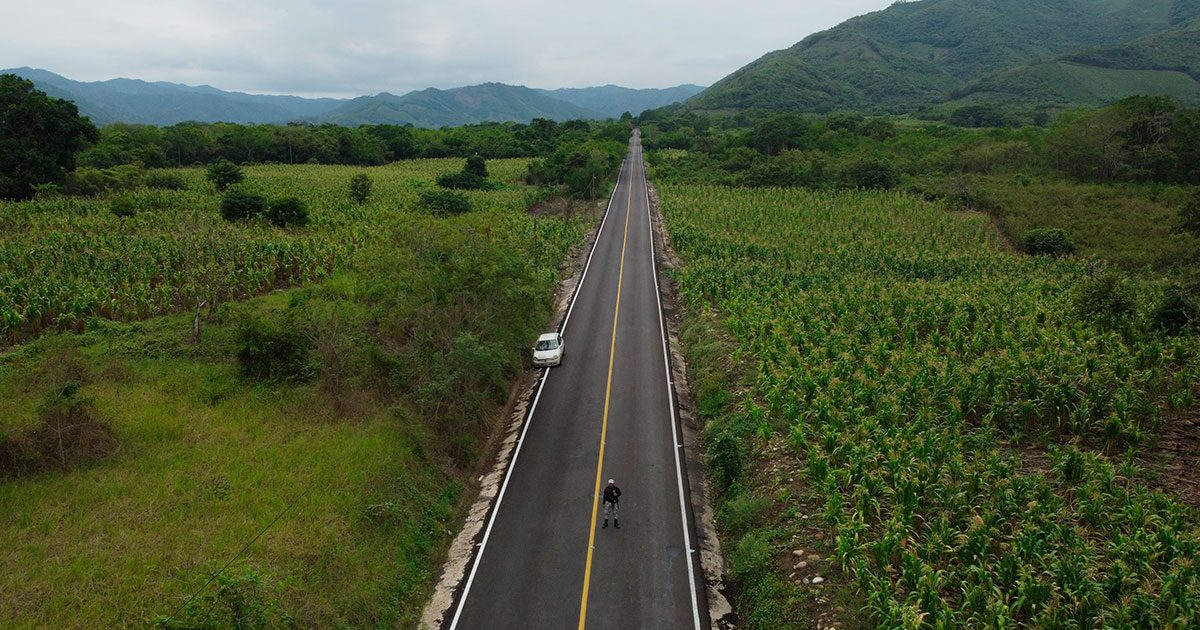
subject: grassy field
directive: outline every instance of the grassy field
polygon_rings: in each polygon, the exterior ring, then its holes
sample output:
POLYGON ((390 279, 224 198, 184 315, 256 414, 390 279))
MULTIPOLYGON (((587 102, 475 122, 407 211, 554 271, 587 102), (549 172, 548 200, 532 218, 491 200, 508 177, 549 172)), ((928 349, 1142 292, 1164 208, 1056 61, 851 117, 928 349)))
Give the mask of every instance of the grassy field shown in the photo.
POLYGON ((1173 232, 1179 208, 1185 204, 1191 192, 1190 187, 1147 184, 1101 185, 1076 183, 1055 179, 1039 179, 1008 175, 969 175, 947 178, 935 186, 964 189, 970 197, 970 205, 993 216, 1004 233, 1012 243, 1019 245, 1023 235, 1030 230, 1042 228, 1062 228, 1075 245, 1079 255, 1104 260, 1129 270, 1167 271, 1194 262, 1195 238, 1173 232))
MULTIPOLYGON (((548 319, 561 262, 587 229, 583 217, 531 216, 525 211, 526 192, 517 183, 525 161, 490 162, 491 175, 505 185, 497 191, 469 193, 476 211, 444 220, 414 210, 416 196, 440 174, 461 168, 461 160, 430 160, 366 169, 319 166, 248 167, 248 188, 306 199, 314 220, 307 228, 282 230, 261 225, 226 225, 217 213, 217 193, 202 183, 200 171, 183 171, 191 191, 137 193, 144 209, 123 224, 108 212, 106 199, 0 205, 4 252, 19 252, 22 241, 42 260, 58 259, 56 272, 26 278, 27 286, 50 287, 76 265, 80 287, 125 286, 132 294, 161 294, 142 311, 79 311, 64 332, 47 332, 0 355, 0 441, 9 445, 45 422, 47 406, 68 384, 96 419, 113 430, 117 447, 98 459, 1 479, 0 627, 102 627, 131 626, 228 627, 235 626, 376 627, 412 624, 447 544, 480 450, 529 342, 548 319), (306 350, 304 370, 285 379, 249 379, 237 358, 254 326, 298 332, 306 350), (209 266, 243 268, 272 280, 243 284, 203 317, 201 340, 192 342, 192 301, 237 281, 209 266), (348 179, 365 170, 374 179, 374 197, 361 208, 344 199, 348 179), (197 232, 214 239, 191 256, 178 256, 197 232), (153 263, 134 255, 140 240, 156 242, 153 263), (301 254, 291 260, 269 254, 299 242, 301 254), (226 242, 238 244, 249 257, 227 259, 226 242), (213 573, 232 560, 220 580, 202 589, 213 573), (280 278, 277 271, 291 264, 301 272, 280 278), (75 244, 48 252, 38 249, 55 242, 75 244)), ((7 266, 0 275, 22 276, 23 268, 7 266)))
POLYGON ((1200 624, 1200 518, 1170 492, 1145 486, 1136 462, 1171 418, 1193 411, 1200 366, 1200 338, 1193 333, 1172 337, 1153 329, 1150 314, 1163 295, 1158 281, 1120 279, 1077 259, 1032 258, 1011 252, 986 217, 897 193, 838 193, 666 185, 661 190, 667 227, 684 266, 674 274, 687 305, 684 340, 706 424, 709 468, 719 490, 717 507, 747 628, 804 627, 848 591, 862 611, 838 622, 894 628, 957 627, 1186 627, 1200 624), (720 349, 708 329, 728 337, 734 348, 720 349), (805 584, 817 566, 822 584, 805 584), (794 561, 815 550, 807 568, 794 561))

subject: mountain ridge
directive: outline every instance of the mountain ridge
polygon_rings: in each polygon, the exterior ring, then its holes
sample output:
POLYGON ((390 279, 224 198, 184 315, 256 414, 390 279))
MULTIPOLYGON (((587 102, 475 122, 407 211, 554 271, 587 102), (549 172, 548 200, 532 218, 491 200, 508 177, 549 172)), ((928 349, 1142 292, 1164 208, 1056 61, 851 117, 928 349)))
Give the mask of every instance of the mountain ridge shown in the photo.
POLYGON ((486 83, 445 90, 433 88, 410 92, 401 96, 385 92, 372 96, 358 97, 319 117, 318 121, 353 126, 368 124, 391 124, 433 128, 485 122, 527 122, 535 118, 546 118, 556 120, 603 118, 602 114, 542 94, 530 88, 497 83, 486 83))
POLYGON ((550 90, 542 89, 536 90, 542 93, 587 109, 600 112, 613 117, 617 117, 626 112, 636 116, 644 111, 685 100, 702 91, 704 87, 693 84, 683 84, 668 88, 652 88, 636 89, 609 84, 582 88, 562 88, 550 90))
MULTIPOLYGON (((883 10, 852 18, 833 28, 807 36, 789 48, 770 52, 732 73, 688 101, 687 107, 700 110, 750 110, 826 112, 845 109, 901 114, 948 101, 951 94, 1026 64, 1046 62, 1086 51, 1113 50, 1173 33, 1185 33, 1200 20, 1200 0, 922 0, 896 3, 883 10)), ((1089 95, 1080 104, 1097 104, 1117 98, 1122 90, 1103 93, 1106 85, 1122 78, 1093 72, 1075 96, 1089 95)), ((1131 85, 1171 84, 1176 94, 1192 100, 1184 81, 1160 77, 1131 75, 1131 85)), ((1176 44, 1200 52, 1200 38, 1178 38, 1176 44)), ((1033 93, 1026 98, 1008 93, 1007 100, 1033 104, 1043 93, 1033 93)), ((1163 70, 1157 68, 1121 68, 1135 72, 1163 70)))
POLYGON ((610 84, 597 87, 542 90, 498 83, 487 83, 444 90, 429 88, 398 95, 387 92, 347 99, 317 98, 224 91, 210 85, 194 85, 120 77, 103 81, 79 82, 47 70, 23 67, 0 70, 27 78, 47 94, 75 102, 82 113, 101 125, 117 122, 164 125, 187 121, 241 123, 245 124, 303 122, 357 125, 368 124, 412 124, 416 126, 436 127, 495 121, 527 122, 535 118, 563 119, 616 117, 635 108, 650 109, 681 101, 699 92, 701 87, 688 84, 666 88, 632 89, 610 84))

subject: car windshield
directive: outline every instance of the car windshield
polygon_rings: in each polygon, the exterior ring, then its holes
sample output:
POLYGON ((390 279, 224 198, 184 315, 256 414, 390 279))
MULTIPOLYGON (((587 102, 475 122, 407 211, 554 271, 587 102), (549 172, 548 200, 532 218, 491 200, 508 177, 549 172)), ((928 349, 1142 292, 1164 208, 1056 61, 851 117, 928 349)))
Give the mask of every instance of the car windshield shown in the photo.
POLYGON ((558 348, 558 342, 553 339, 549 339, 545 340, 539 340, 536 346, 536 350, 542 351, 547 350, 553 350, 558 348))

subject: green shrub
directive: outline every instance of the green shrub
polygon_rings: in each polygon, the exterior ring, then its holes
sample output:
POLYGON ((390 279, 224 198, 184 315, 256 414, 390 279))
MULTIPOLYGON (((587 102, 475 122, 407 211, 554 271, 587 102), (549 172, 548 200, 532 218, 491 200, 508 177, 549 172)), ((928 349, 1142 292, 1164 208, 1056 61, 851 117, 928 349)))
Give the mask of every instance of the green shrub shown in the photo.
POLYGON ((280 198, 269 203, 265 213, 266 218, 273 224, 279 227, 295 226, 300 227, 307 225, 308 221, 308 213, 306 205, 299 199, 294 197, 280 198))
POLYGON ((890 190, 896 187, 900 181, 899 174, 891 163, 883 160, 873 159, 863 159, 851 163, 843 169, 842 177, 843 185, 847 188, 877 190, 890 190))
POLYGON ((123 219, 132 216, 136 214, 137 206, 134 199, 128 196, 123 195, 114 198, 110 203, 110 211, 119 218, 123 219))
POLYGON ((234 628, 242 630, 257 630, 269 628, 287 628, 295 625, 292 619, 280 608, 278 587, 267 585, 255 569, 247 567, 236 572, 229 571, 217 576, 215 588, 188 602, 180 612, 178 618, 162 614, 154 620, 153 627, 160 630, 234 628))
POLYGON ((771 507, 770 501, 763 497, 759 497, 746 492, 731 498, 720 508, 720 520, 722 527, 733 539, 745 534, 755 527, 771 507))
POLYGON ((1200 303, 1194 294, 1182 286, 1174 285, 1169 288, 1151 314, 1151 322, 1156 328, 1169 334, 1176 335, 1181 333, 1192 325, 1200 316, 1200 303))
POLYGON ((168 190, 186 190, 187 186, 183 178, 179 174, 169 172, 157 171, 148 175, 145 182, 146 186, 152 188, 168 190))
POLYGON ((707 465, 710 476, 716 483, 721 491, 728 489, 741 475, 743 467, 743 458, 736 441, 730 435, 722 435, 708 449, 707 465))
POLYGON ((759 530, 749 533, 742 537, 737 543, 731 555, 731 577, 738 582, 755 582, 771 571, 774 552, 768 532, 759 530))
POLYGON ((371 195, 372 189, 372 182, 369 176, 363 172, 352 177, 349 184, 349 195, 352 200, 361 205, 365 203, 371 195))
POLYGON ((63 193, 63 187, 59 184, 52 182, 37 184, 33 186, 34 198, 38 200, 46 200, 61 197, 63 193))
POLYGON ((223 195, 220 206, 220 211, 223 218, 231 222, 261 216, 266 209, 266 201, 263 196, 240 189, 233 189, 223 195))
POLYGON ((1081 316, 1091 319, 1114 321, 1128 317, 1136 311, 1136 302, 1129 281, 1123 276, 1111 271, 1103 271, 1081 284, 1076 300, 1076 306, 1081 316))
POLYGON ((439 187, 450 189, 471 190, 486 189, 490 187, 490 182, 484 178, 472 173, 464 172, 449 173, 439 176, 436 181, 439 187))
POLYGON ((469 199, 460 193, 449 191, 434 190, 421 192, 419 205, 437 216, 444 216, 467 213, 471 211, 471 205, 469 199))
POLYGON ((240 347, 237 356, 244 375, 256 380, 272 382, 304 381, 313 376, 314 370, 309 339, 299 330, 295 322, 278 322, 271 319, 251 317, 242 326, 240 333, 240 347))
POLYGON ((805 152, 797 150, 786 150, 775 156, 757 160, 746 170, 742 173, 741 181, 743 186, 760 188, 771 187, 796 187, 819 188, 826 183, 826 161, 818 152, 805 152))
POLYGON ((96 196, 111 192, 135 190, 142 185, 144 173, 140 166, 134 165, 123 165, 103 169, 91 168, 79 168, 68 176, 65 189, 68 194, 79 196, 96 196))
POLYGON ((219 191, 224 191, 230 186, 244 181, 244 174, 241 168, 235 164, 225 159, 221 159, 211 164, 207 169, 206 176, 208 180, 214 184, 219 191))
POLYGON ((1027 231, 1022 239, 1022 246, 1025 252, 1031 255, 1061 256, 1073 253, 1075 249, 1075 245, 1069 238, 1065 231, 1059 228, 1041 228, 1027 231))

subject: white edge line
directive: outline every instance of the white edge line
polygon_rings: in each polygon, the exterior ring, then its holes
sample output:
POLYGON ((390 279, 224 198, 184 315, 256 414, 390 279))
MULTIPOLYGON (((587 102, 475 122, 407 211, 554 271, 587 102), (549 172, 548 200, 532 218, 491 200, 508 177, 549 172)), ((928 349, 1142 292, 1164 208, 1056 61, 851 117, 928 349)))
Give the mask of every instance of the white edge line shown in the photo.
MULTIPOLYGON (((450 625, 450 630, 455 630, 469 594, 472 584, 482 558, 508 484, 515 466, 542 392, 548 379, 549 368, 543 368, 541 382, 536 393, 506 472, 504 480, 492 509, 488 524, 475 555, 475 559, 463 591, 459 598, 455 613, 450 625)), ((566 326, 582 287, 608 217, 620 180, 620 175, 610 197, 601 226, 594 241, 579 283, 576 288, 560 331, 565 334, 566 326)), ((695 596, 693 592, 693 604, 695 604, 695 596)), ((622 171, 626 162, 622 162, 622 171)))
MULTIPOLYGON (((643 162, 642 176, 646 204, 651 250, 651 257, 660 325, 663 343, 664 368, 668 394, 672 433, 675 445, 681 445, 678 433, 668 350, 667 335, 657 274, 658 270, 654 244, 654 235, 646 175, 643 162)), ((694 626, 695 630, 701 629, 695 578, 693 564, 693 552, 687 518, 684 488, 679 451, 678 447, 673 449, 679 494, 679 501, 681 518, 687 552, 684 556, 687 564, 694 626)), ((641 155, 639 143, 639 160, 641 155)))
POLYGON ((625 170, 626 159, 622 164, 617 183, 615 184, 605 211, 604 217, 595 239, 585 267, 575 291, 559 332, 565 334, 566 328, 575 305, 577 299, 586 278, 594 253, 603 233, 611 208, 614 198, 619 187, 620 177, 620 173, 625 170))

